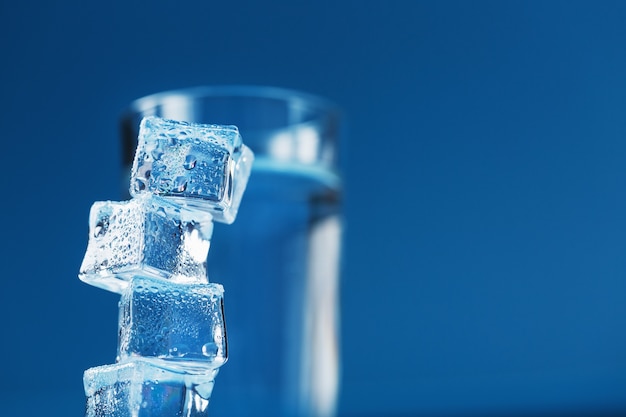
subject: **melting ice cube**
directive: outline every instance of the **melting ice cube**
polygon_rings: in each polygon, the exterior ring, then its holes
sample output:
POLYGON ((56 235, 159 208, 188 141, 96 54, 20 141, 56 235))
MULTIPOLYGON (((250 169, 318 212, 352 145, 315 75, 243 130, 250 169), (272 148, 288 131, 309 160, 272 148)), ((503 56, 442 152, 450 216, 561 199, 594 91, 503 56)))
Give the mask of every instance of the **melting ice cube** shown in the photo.
POLYGON ((79 278, 89 284, 119 293, 128 285, 128 281, 136 274, 153 276, 180 282, 208 282, 206 264, 213 228, 212 217, 208 213, 179 206, 166 199, 148 194, 142 194, 128 201, 120 202, 105 201, 93 203, 90 214, 90 231, 88 245, 79 273, 79 278))
POLYGON ((188 416, 200 417, 207 416, 209 402, 217 369, 202 375, 191 375, 162 368, 157 363, 141 360, 91 368, 86 370, 83 377, 85 391, 87 398, 85 417, 143 417, 188 416))
POLYGON ((177 199, 183 204, 208 210, 214 217, 215 222, 233 223, 249 176, 254 154, 244 144, 236 126, 231 126, 200 124, 169 120, 152 116, 142 119, 136 152, 131 174, 130 194, 134 196, 146 192, 177 199))
POLYGON ((138 276, 133 278, 128 288, 123 292, 120 302, 119 327, 118 360, 123 361, 137 357, 163 359, 166 366, 191 372, 204 372, 208 369, 218 368, 227 361, 227 348, 226 331, 223 310, 223 287, 219 284, 180 284, 152 278, 138 276))

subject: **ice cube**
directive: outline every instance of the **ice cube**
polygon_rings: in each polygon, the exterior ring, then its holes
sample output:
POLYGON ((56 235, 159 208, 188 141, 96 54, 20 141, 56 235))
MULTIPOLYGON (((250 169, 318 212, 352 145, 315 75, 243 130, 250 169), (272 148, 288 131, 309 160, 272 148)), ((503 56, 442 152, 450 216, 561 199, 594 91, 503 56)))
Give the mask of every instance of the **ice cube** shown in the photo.
POLYGON ((172 416, 199 417, 208 415, 208 405, 217 369, 201 375, 191 375, 166 369, 158 366, 158 362, 136 360, 131 362, 108 365, 87 369, 83 375, 84 387, 87 398, 85 417, 155 417, 172 416))
POLYGON ((143 192, 148 192, 166 197, 180 199, 181 203, 207 210, 213 215, 216 222, 232 223, 235 219, 239 205, 249 177, 253 156, 251 150, 242 143, 242 139, 236 126, 198 124, 169 120, 151 116, 142 120, 138 137, 138 143, 131 174, 130 194, 136 196, 143 192))
POLYGON ((120 298, 118 361, 125 361, 135 357, 159 358, 174 369, 180 369, 189 372, 203 372, 223 365, 227 359, 227 341, 223 310, 223 287, 219 284, 180 284, 147 277, 135 276, 120 298))
POLYGON ((117 202, 108 201, 94 203, 91 209, 89 222, 90 226, 88 246, 79 273, 79 278, 89 284, 119 293, 127 286, 130 278, 136 274, 148 275, 179 282, 208 282, 206 264, 213 227, 211 214, 198 210, 194 210, 174 204, 169 200, 148 194, 143 194, 129 201, 117 202))

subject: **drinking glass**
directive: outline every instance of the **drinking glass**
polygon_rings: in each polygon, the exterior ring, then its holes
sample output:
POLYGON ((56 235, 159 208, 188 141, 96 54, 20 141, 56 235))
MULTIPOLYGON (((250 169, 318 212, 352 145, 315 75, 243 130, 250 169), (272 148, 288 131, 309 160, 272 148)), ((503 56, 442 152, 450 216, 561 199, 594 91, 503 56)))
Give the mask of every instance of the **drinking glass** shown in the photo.
POLYGON ((128 178, 135 150, 139 123, 142 117, 152 115, 191 122, 237 125, 245 142, 256 153, 253 168, 236 221, 231 225, 216 224, 208 261, 209 281, 223 283, 225 290, 225 314, 230 360, 219 372, 209 410, 215 417, 332 417, 335 413, 340 376, 339 333, 339 278, 342 220, 341 207, 341 182, 338 154, 341 116, 337 106, 319 97, 281 88, 249 86, 204 86, 154 94, 133 101, 121 119, 124 171, 123 178, 128 178))

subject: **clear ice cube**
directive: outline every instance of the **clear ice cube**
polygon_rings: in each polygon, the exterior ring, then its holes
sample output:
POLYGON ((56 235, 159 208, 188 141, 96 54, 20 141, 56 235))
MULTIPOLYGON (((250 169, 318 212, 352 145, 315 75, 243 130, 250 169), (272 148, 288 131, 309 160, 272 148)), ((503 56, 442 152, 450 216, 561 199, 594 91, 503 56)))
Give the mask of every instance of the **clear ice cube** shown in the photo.
POLYGON ((84 373, 83 381, 87 399, 85 417, 161 417, 165 416, 196 417, 207 416, 209 402, 217 369, 202 375, 191 375, 162 368, 155 362, 138 360, 130 362, 108 365, 87 369, 84 373))
POLYGON ((88 246, 79 273, 79 278, 86 283, 111 291, 121 293, 128 285, 128 281, 136 274, 148 275, 179 282, 208 283, 206 263, 213 228, 212 217, 208 213, 179 206, 166 199, 148 194, 143 194, 128 201, 118 202, 107 201, 94 203, 91 209, 89 223, 90 228, 88 246))
POLYGON ((120 300, 118 358, 121 362, 138 357, 162 359, 170 367, 191 372, 204 372, 208 369, 218 368, 227 361, 227 342, 223 308, 223 287, 219 284, 180 284, 152 278, 138 276, 133 278, 128 288, 124 291, 120 300))
POLYGON ((235 220, 239 205, 248 180, 254 156, 250 149, 243 144, 237 127, 233 126, 200 124, 169 120, 151 116, 142 120, 138 137, 138 143, 131 174, 130 192, 132 196, 147 192, 180 200, 181 204, 198 207, 209 211, 214 217, 215 221, 231 223, 235 220))

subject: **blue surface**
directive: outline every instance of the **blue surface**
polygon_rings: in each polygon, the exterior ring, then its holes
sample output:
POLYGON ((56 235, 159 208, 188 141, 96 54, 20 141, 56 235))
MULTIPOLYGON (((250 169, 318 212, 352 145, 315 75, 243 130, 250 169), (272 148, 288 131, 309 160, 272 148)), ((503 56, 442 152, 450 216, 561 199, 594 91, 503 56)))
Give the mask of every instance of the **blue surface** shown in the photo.
POLYGON ((81 283, 76 276, 87 244, 87 217, 93 200, 120 199, 120 149, 117 119, 130 100, 158 91, 203 84, 262 84, 295 88, 330 98, 344 108, 346 119, 346 217, 343 298, 343 391, 340 408, 344 415, 536 415, 626 413, 626 26, 626 4, 612 1, 402 2, 181 2, 177 3, 17 2, 0 2, 2 153, 4 286, 0 294, 0 314, 4 317, 0 401, 7 416, 81 416, 84 410, 82 371, 115 360, 117 297, 81 283))

